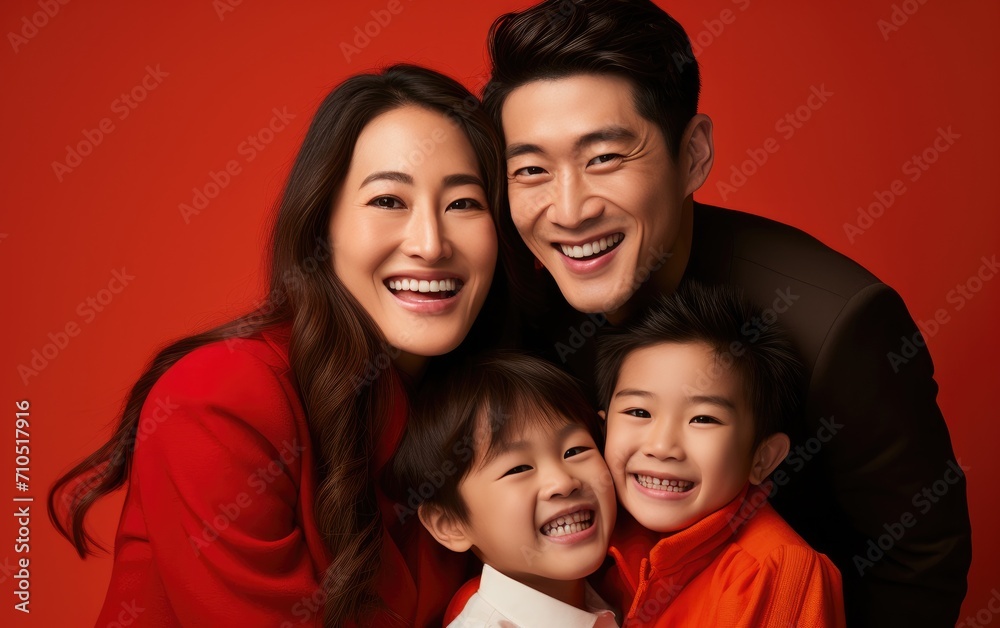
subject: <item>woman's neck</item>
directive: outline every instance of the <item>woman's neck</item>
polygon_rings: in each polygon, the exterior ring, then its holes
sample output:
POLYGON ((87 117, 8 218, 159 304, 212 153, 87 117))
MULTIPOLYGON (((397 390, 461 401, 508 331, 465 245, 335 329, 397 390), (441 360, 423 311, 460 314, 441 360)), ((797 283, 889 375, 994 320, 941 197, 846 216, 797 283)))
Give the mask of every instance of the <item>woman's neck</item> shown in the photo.
POLYGON ((428 359, 426 356, 420 356, 404 352, 400 352, 393 362, 396 368, 403 374, 408 377, 411 381, 416 382, 420 380, 426 368, 428 359))

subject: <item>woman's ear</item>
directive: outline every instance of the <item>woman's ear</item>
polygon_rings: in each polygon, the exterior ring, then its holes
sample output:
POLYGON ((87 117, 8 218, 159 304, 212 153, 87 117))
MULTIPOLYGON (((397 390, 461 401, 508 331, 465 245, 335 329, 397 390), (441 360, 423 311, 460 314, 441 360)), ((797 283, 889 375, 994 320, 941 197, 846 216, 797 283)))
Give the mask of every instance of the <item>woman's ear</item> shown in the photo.
POLYGON ((446 512, 440 507, 434 504, 423 503, 418 508, 418 516, 421 522, 428 531, 441 545, 455 552, 464 552, 472 548, 472 543, 467 534, 465 526, 452 515, 446 512))
POLYGON ((790 439, 785 433, 775 433, 768 437, 757 447, 752 464, 749 480, 752 484, 757 485, 761 484, 787 455, 790 448, 790 439))

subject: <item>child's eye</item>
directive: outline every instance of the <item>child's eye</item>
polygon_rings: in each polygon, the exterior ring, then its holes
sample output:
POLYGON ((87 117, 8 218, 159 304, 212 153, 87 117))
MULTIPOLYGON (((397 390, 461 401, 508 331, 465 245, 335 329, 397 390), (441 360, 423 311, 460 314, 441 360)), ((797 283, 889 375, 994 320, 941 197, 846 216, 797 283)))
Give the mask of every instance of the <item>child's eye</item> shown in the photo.
POLYGON ((564 454, 564 458, 572 457, 584 453, 592 448, 588 446, 578 446, 568 449, 564 454))
POLYGON ((709 424, 713 423, 722 424, 719 420, 713 417, 705 415, 698 415, 700 416, 693 417, 690 422, 697 424, 709 424))
POLYGON ((502 477, 505 477, 510 475, 522 473, 528 471, 532 469, 532 467, 528 465, 520 465, 515 467, 514 467, 504 473, 502 477))
POLYGON ((651 414, 647 411, 643 409, 638 408, 634 408, 623 411, 623 413, 639 418, 651 418, 651 414))

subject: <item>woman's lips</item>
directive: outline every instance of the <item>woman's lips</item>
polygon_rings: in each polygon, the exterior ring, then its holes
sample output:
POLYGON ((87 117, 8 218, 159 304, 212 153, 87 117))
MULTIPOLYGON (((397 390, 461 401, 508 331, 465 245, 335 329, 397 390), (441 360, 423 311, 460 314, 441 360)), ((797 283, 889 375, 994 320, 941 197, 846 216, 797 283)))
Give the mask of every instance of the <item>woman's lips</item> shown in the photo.
POLYGON ((422 279, 403 277, 394 277, 383 282, 397 303, 409 311, 426 314, 437 314, 445 312, 452 308, 458 301, 458 297, 464 286, 462 280, 456 277, 433 279, 422 279))

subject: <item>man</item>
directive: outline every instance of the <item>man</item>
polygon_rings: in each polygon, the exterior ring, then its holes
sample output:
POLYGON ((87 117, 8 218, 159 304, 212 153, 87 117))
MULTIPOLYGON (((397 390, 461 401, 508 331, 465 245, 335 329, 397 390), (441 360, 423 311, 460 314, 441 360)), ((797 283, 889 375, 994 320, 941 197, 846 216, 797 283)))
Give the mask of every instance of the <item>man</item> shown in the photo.
POLYGON ((954 625, 964 596, 971 551, 964 473, 954 458, 947 429, 938 407, 931 360, 926 349, 903 366, 888 361, 901 339, 919 334, 899 295, 860 266, 796 229, 762 218, 693 202, 693 194, 705 182, 714 161, 712 120, 696 111, 700 79, 688 37, 678 23, 648 0, 549 0, 520 12, 502 16, 491 29, 489 47, 494 70, 484 93, 484 104, 503 128, 507 145, 510 212, 498 215, 514 291, 527 305, 536 346, 589 380, 596 334, 602 326, 624 324, 657 294, 673 291, 685 280, 736 285, 766 310, 763 319, 745 322, 746 342, 752 343, 761 330, 780 320, 795 341, 808 369, 804 425, 784 465, 775 474, 772 500, 776 508, 814 548, 828 555, 842 572, 849 625, 954 625), (538 300, 531 296, 533 273, 549 291, 538 300))

